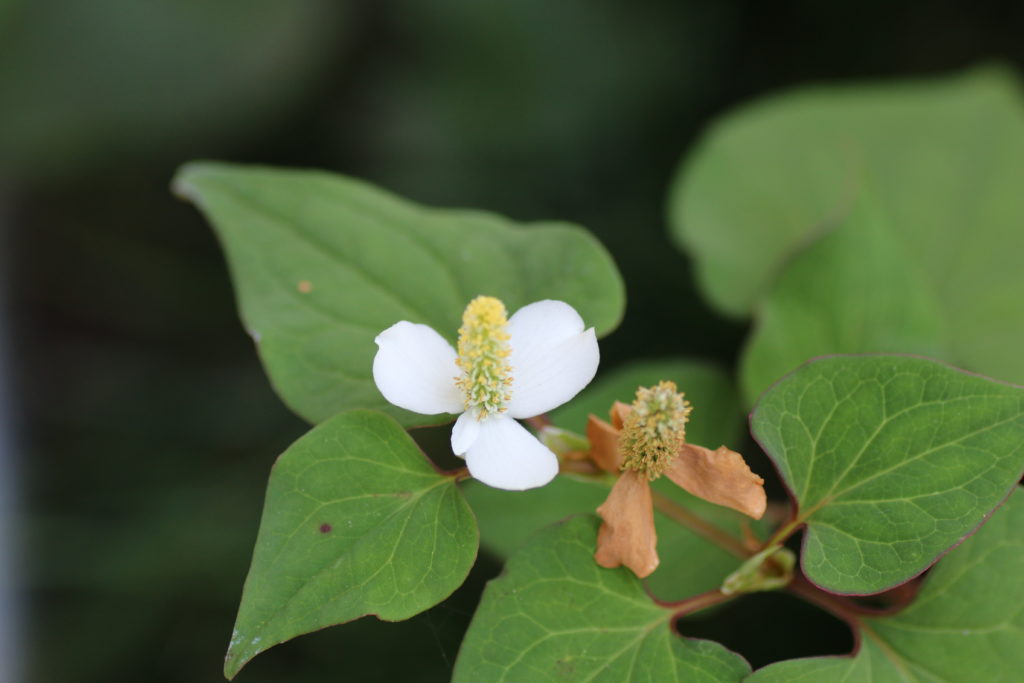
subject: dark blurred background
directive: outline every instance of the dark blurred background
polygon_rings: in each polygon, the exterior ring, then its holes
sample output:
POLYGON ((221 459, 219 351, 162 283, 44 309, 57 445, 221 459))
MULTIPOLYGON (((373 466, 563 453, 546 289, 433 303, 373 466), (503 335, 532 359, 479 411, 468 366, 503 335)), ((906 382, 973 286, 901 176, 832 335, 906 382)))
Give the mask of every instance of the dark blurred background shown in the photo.
MULTIPOLYGON (((555 218, 583 223, 610 248, 626 279, 630 303, 623 326, 602 345, 605 368, 633 357, 686 354, 733 365, 747 328, 711 314, 693 288, 686 259, 667 244, 663 211, 668 178, 697 135, 718 113, 758 95, 794 84, 939 73, 994 59, 1024 68, 1024 5, 1015 2, 843 3, 700 0, 337 1, 333 0, 0 0, 0 543, 0 582, 19 587, 0 601, 0 680, 44 682, 217 682, 257 528, 266 478, 274 458, 306 428, 273 395, 237 318, 225 265, 211 232, 194 210, 170 196, 168 183, 177 165, 195 158, 317 167, 362 177, 425 204, 487 208, 521 220, 555 218)), ((255 658, 238 681, 445 681, 484 582, 500 568, 485 560, 453 599, 406 623, 385 625, 371 618, 304 637, 255 658)), ((723 639, 758 665, 774 659, 849 649, 849 633, 838 623, 787 597, 765 595, 686 630, 723 639), (782 614, 785 628, 752 627, 768 612, 782 614), (721 628, 718 618, 742 622, 743 629, 721 628)))

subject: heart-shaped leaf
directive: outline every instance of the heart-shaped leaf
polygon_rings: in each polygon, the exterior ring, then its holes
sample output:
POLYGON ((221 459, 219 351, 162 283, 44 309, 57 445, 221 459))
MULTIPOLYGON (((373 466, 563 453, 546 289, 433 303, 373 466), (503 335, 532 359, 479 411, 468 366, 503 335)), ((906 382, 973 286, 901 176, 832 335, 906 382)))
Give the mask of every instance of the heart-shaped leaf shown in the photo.
POLYGON ((868 683, 914 681, 957 681, 1018 682, 1024 667, 1024 538, 1024 495, 1018 490, 976 534, 950 553, 926 578, 922 589, 911 606, 891 617, 865 618, 859 625, 860 649, 853 657, 825 657, 786 661, 763 668, 746 679, 752 683, 789 683, 795 681, 843 681, 847 683, 868 683))
POLYGON ((1024 470, 1024 388, 998 383, 927 359, 893 356, 843 356, 820 359, 802 367, 765 392, 752 417, 752 432, 778 467, 798 506, 795 524, 806 524, 802 566, 809 580, 836 593, 875 593, 912 578, 974 530, 1018 482, 1024 470))
POLYGON ((438 473, 395 419, 372 411, 354 411, 340 414, 318 426, 292 445, 278 460, 271 474, 261 525, 225 665, 225 673, 230 679, 253 656, 292 637, 370 614, 391 622, 408 618, 446 599, 463 581, 475 561, 479 538, 473 515, 451 478, 438 473))
POLYGON ((436 423, 451 419, 416 415, 388 404, 376 389, 371 371, 376 335, 400 319, 429 325, 453 342, 465 304, 480 293, 500 297, 511 311, 541 298, 567 301, 602 336, 618 325, 624 306, 623 286, 613 261, 597 240, 580 227, 558 223, 518 224, 496 215, 473 211, 436 209, 419 206, 356 180, 327 173, 200 163, 185 166, 174 179, 176 193, 193 201, 211 221, 225 249, 238 295, 243 322, 256 342, 265 367, 279 395, 296 412, 314 424, 346 408, 374 408, 389 413, 406 426, 436 423))
POLYGON ((300 0, 287 4, 235 0, 189 5, 185 3, 138 3, 133 0, 93 0, 86 5, 75 0, 50 0, 45 7, 35 2, 0 0, 0 121, 0 167, 5 178, 22 178, 72 172, 88 175, 100 166, 110 172, 117 161, 154 166, 201 150, 239 148, 243 143, 256 144, 302 104, 325 70, 326 60, 348 37, 350 7, 324 0, 300 0))
POLYGON ((454 682, 583 681, 622 683, 637 681, 696 681, 715 682, 740 681, 750 670, 744 659, 715 642, 683 639, 672 631, 674 608, 653 602, 629 569, 603 569, 593 559, 599 521, 588 515, 545 530, 509 560, 503 575, 489 583, 461 648, 454 672, 454 682))

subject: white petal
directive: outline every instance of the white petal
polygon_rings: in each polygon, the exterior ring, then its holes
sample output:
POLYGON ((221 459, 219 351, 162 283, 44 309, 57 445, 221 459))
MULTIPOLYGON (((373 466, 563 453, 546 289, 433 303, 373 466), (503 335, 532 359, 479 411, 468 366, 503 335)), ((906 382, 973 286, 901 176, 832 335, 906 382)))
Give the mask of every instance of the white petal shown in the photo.
POLYGON ((381 332, 375 340, 379 348, 373 363, 373 374, 377 387, 388 401, 397 406, 420 414, 457 413, 464 411, 463 396, 455 381, 460 371, 456 363, 456 352, 447 341, 429 326, 402 321, 381 332))
POLYGON ((509 320, 507 329, 514 343, 513 353, 527 358, 553 344, 583 332, 585 325, 582 319, 572 306, 562 301, 550 300, 542 300, 520 308, 509 320))
POLYGON ((513 417, 524 418, 542 414, 570 400, 592 380, 596 372, 600 356, 593 327, 584 332, 584 324, 577 312, 570 305, 557 301, 541 301, 520 309, 509 321, 510 349, 509 362, 512 368, 511 400, 508 405, 508 414, 513 417))
POLYGON ((509 490, 524 490, 545 485, 557 475, 559 467, 557 457, 516 421, 506 416, 496 416, 480 421, 479 436, 466 453, 467 466, 473 477, 492 487, 509 490))
POLYGON ((476 418, 475 411, 468 411, 460 415, 455 424, 451 436, 451 443, 454 454, 458 456, 463 457, 466 452, 476 441, 480 433, 480 429, 481 421, 476 418))

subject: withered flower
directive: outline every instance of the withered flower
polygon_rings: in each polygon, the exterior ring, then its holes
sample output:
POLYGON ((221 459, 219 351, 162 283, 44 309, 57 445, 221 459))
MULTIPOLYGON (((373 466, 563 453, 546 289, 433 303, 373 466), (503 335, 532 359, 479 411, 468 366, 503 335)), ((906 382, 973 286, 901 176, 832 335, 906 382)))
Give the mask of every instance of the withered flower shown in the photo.
POLYGON ((650 575, 658 565, 652 498, 650 483, 663 474, 688 492, 710 502, 730 507, 756 519, 764 515, 767 503, 762 479, 750 470, 741 455, 723 446, 713 450, 685 442, 685 426, 692 408, 673 382, 664 381, 651 388, 638 388, 632 407, 616 401, 610 412, 611 425, 591 415, 586 433, 591 445, 590 457, 602 469, 621 474, 605 502, 596 510, 602 519, 595 558, 601 566, 611 568, 626 565, 640 578, 650 575))

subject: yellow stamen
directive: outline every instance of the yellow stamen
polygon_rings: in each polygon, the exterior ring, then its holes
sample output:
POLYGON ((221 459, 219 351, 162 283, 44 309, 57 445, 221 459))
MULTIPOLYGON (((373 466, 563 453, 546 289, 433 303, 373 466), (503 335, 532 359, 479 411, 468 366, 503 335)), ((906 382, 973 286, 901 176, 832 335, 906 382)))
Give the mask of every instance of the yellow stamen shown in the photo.
POLYGON ((464 373, 455 380, 464 393, 466 410, 475 410, 478 420, 493 414, 504 412, 511 396, 510 387, 512 382, 511 368, 507 360, 510 353, 506 310, 502 302, 494 297, 478 296, 469 303, 464 312, 462 325, 459 330, 457 363, 464 373))
POLYGON ((678 453, 685 440, 685 427, 691 408, 673 382, 664 381, 652 388, 638 388, 631 412, 625 419, 620 436, 619 447, 624 457, 622 468, 636 470, 647 475, 651 481, 661 475, 678 453))

